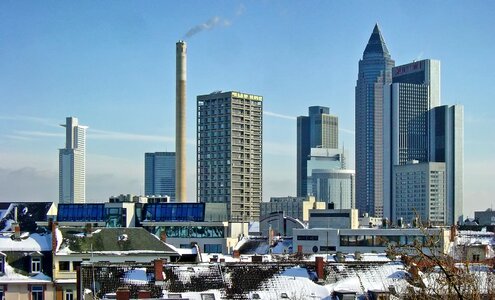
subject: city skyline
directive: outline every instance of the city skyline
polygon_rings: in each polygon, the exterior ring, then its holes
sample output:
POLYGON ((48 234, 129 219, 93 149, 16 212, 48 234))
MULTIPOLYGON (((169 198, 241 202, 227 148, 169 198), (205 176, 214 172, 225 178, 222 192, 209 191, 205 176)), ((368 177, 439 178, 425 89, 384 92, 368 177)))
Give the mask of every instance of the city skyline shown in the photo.
POLYGON ((187 93, 188 189, 189 201, 194 201, 195 177, 195 96, 212 92, 217 88, 247 91, 264 96, 264 200, 277 196, 295 195, 296 169, 296 116, 304 114, 309 105, 329 106, 339 118, 341 144, 350 151, 349 163, 354 161, 354 87, 357 74, 357 64, 374 25, 377 20, 396 64, 403 64, 425 56, 442 62, 442 104, 462 103, 465 108, 465 202, 465 215, 472 216, 472 210, 483 210, 492 205, 490 180, 494 174, 495 159, 491 155, 495 147, 489 129, 493 121, 489 113, 495 92, 487 88, 492 80, 494 42, 488 39, 494 24, 487 8, 492 3, 475 2, 466 7, 457 2, 446 4, 434 3, 427 12, 418 4, 381 2, 334 5, 328 3, 310 4, 303 10, 302 3, 290 2, 286 5, 259 3, 221 2, 194 11, 192 3, 156 3, 153 9, 126 2, 117 5, 61 4, 55 6, 27 3, 1 3, 0 33, 5 45, 0 51, 0 89, 3 107, 0 117, 0 201, 54 201, 57 197, 57 150, 63 142, 64 132, 56 127, 61 119, 68 115, 78 116, 88 126, 87 173, 87 201, 103 201, 113 194, 128 193, 142 194, 144 189, 142 155, 146 152, 174 150, 174 130, 175 68, 174 45, 184 34, 188 41, 189 84, 187 93), (340 17, 354 13, 356 20, 340 17), (231 77, 231 72, 244 75, 231 77), (266 30, 266 36, 258 32, 266 30))

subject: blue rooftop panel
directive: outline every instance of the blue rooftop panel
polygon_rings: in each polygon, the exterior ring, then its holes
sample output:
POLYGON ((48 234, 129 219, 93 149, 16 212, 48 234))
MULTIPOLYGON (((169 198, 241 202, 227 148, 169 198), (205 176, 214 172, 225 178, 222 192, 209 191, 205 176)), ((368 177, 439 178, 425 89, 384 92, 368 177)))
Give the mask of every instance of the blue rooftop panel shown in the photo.
POLYGON ((99 204, 59 204, 58 206, 57 221, 62 222, 105 222, 105 208, 103 203, 99 204))
POLYGON ((173 221, 182 222, 192 221, 199 222, 203 222, 205 213, 205 203, 156 203, 154 204, 145 204, 143 208, 142 215, 142 221, 167 222, 173 221))

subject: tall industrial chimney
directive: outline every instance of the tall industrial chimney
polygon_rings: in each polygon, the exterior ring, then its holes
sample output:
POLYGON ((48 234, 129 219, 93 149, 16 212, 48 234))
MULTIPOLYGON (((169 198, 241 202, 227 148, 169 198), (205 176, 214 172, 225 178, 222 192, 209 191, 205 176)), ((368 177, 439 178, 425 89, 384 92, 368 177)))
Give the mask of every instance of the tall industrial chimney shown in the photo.
POLYGON ((176 201, 181 202, 187 202, 186 187, 186 74, 187 70, 186 59, 186 44, 183 40, 176 43, 176 201))

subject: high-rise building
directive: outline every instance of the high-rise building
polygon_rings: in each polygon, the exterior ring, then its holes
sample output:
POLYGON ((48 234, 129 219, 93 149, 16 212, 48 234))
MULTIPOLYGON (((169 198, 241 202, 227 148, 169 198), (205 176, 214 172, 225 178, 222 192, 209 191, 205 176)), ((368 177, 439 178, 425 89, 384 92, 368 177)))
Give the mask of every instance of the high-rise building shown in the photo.
POLYGON ((429 110, 440 104, 440 61, 427 59, 392 68, 392 84, 385 87, 384 94, 385 101, 383 108, 383 189, 384 217, 392 218, 394 208, 392 170, 394 165, 403 165, 410 161, 416 160, 421 163, 429 161, 429 110))
POLYGON ((429 111, 430 119, 430 161, 439 162, 443 162, 446 164, 447 184, 447 224, 455 224, 463 221, 463 168, 464 128, 463 124, 464 114, 464 110, 462 105, 443 105, 434 108, 429 111))
POLYGON ((74 117, 66 117, 66 124, 61 124, 61 126, 66 128, 66 144, 65 148, 59 150, 59 203, 85 203, 85 165, 86 132, 87 126, 78 125, 78 119, 74 117))
POLYGON ((401 219, 406 223, 412 224, 417 217, 423 226, 432 225, 445 225, 447 222, 447 208, 446 203, 447 183, 445 163, 439 162, 426 162, 420 163, 415 160, 399 165, 393 166, 393 197, 394 201, 393 210, 393 214, 394 219, 401 219))
POLYGON ((312 172, 312 191, 317 201, 328 203, 333 203, 334 209, 348 209, 355 208, 355 175, 354 170, 330 169, 314 169, 312 172))
POLYGON ((376 24, 363 54, 363 58, 359 62, 358 78, 355 90, 355 119, 356 139, 355 143, 356 151, 355 163, 356 169, 356 204, 360 214, 367 212, 371 215, 379 217, 383 215, 383 175, 382 171, 383 151, 383 86, 392 82, 391 70, 395 63, 391 58, 379 28, 376 24))
POLYGON ((169 196, 172 202, 176 200, 176 181, 176 157, 175 152, 157 152, 153 153, 145 153, 145 195, 156 195, 169 196))
POLYGON ((217 92, 207 95, 201 95, 197 97, 197 195, 199 202, 224 204, 225 209, 230 220, 241 221, 258 220, 260 215, 260 205, 262 198, 262 97, 254 95, 231 91, 232 92, 217 92))
MULTIPOLYGON (((384 148, 383 164, 384 214, 395 222, 398 202, 403 195, 398 194, 394 181, 394 168, 414 160, 420 163, 445 163, 445 180, 446 192, 440 195, 446 199, 436 201, 445 205, 445 225, 455 224, 462 216, 463 188, 463 107, 459 105, 447 106, 440 106, 440 61, 427 59, 415 62, 393 68, 392 84, 386 87, 384 94, 385 99, 384 110, 384 148)), ((438 223, 440 219, 431 214, 430 222, 438 223)))
POLYGON ((318 106, 311 106, 309 109, 309 116, 299 116, 297 119, 297 196, 304 197, 308 195, 308 188, 310 188, 311 184, 308 179, 308 161, 310 158, 312 152, 312 148, 323 148, 334 149, 338 148, 338 116, 330 115, 330 111, 328 107, 318 106))

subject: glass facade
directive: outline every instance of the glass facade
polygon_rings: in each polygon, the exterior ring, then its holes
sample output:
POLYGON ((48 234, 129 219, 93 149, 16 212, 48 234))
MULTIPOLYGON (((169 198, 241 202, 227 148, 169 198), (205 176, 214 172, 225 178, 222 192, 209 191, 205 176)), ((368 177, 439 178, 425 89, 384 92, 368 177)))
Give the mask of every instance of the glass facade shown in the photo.
POLYGON ((106 208, 105 211, 105 217, 106 227, 125 227, 126 221, 125 223, 126 215, 126 210, 125 208, 117 207, 114 207, 110 208, 106 208))
POLYGON ((382 247, 386 247, 390 244, 401 245, 411 245, 414 243, 419 243, 422 245, 426 244, 428 238, 425 236, 401 235, 369 235, 371 236, 363 235, 340 235, 340 246, 382 247))
POLYGON ((205 244, 204 247, 204 253, 222 253, 222 245, 220 244, 205 244))
POLYGON ((221 226, 192 226, 193 224, 192 222, 191 225, 171 226, 156 226, 152 232, 157 236, 161 236, 162 233, 165 233, 166 237, 171 238, 225 238, 225 227, 221 226))
POLYGON ((176 156, 175 152, 158 152, 154 153, 145 153, 145 195, 165 195, 170 196, 171 201, 175 201, 175 190, 176 156))
POLYGON ((372 216, 381 217, 383 213, 383 173, 382 168, 383 154, 383 85, 392 83, 392 68, 396 63, 392 60, 378 26, 376 24, 363 54, 363 59, 359 61, 359 67, 358 78, 355 90, 355 106, 356 152, 355 160, 356 172, 356 204, 360 214, 367 212, 372 216))
POLYGON ((338 117, 330 114, 330 108, 321 106, 310 106, 308 116, 299 116, 297 119, 297 196, 304 197, 311 194, 311 184, 310 179, 311 175, 311 171, 308 161, 319 160, 320 165, 325 159, 330 162, 334 162, 336 157, 338 168, 341 168, 340 161, 340 153, 333 153, 330 155, 317 154, 313 157, 314 149, 334 149, 338 148, 338 117))
POLYGON ((62 222, 105 222, 105 208, 103 203, 99 204, 69 204, 59 203, 58 208, 57 217, 57 221, 62 222))
POLYGON ((154 204, 145 204, 142 210, 142 216, 141 221, 165 222, 174 221, 182 222, 187 221, 203 222, 205 213, 205 203, 156 203, 154 204))

